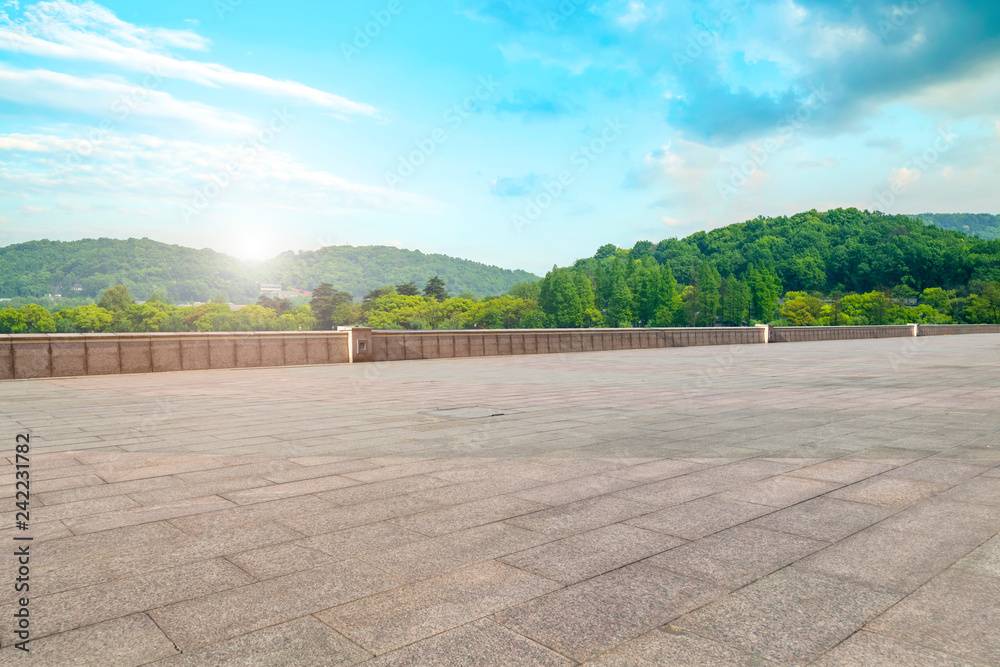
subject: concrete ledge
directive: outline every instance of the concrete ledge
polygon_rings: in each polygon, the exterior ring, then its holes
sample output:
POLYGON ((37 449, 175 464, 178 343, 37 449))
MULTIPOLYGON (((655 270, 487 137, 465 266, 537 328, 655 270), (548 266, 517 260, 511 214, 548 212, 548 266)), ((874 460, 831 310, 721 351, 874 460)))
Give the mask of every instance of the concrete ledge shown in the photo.
POLYGON ((87 374, 87 359, 85 346, 80 345, 77 337, 67 334, 50 334, 51 373, 53 377, 78 376, 87 374))
POLYGON ((183 370, 181 339, 178 334, 168 333, 149 333, 152 365, 153 372, 175 371, 183 370))
POLYGON ((50 347, 49 336, 45 334, 23 334, 13 336, 11 341, 14 373, 14 378, 51 377, 50 347))
POLYGON ((181 364, 182 370, 205 370, 211 368, 210 359, 210 346, 208 335, 190 334, 186 334, 179 338, 181 364))
POLYGON ((30 334, 0 335, 0 380, 25 378, 216 369, 272 367, 296 365, 580 352, 713 345, 730 345, 970 334, 1000 334, 1000 325, 905 325, 845 327, 803 327, 671 328, 619 329, 373 331, 367 328, 344 328, 338 331, 296 332, 125 333, 121 334, 30 334))
POLYGON ((0 380, 14 379, 14 366, 11 340, 12 336, 8 334, 0 334, 0 380))

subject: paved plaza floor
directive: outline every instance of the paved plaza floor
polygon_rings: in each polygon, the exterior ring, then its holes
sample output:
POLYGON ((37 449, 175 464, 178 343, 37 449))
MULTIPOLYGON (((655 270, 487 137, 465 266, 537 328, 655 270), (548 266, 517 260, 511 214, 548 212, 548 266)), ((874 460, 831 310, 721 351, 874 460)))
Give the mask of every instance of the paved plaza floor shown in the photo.
POLYGON ((0 663, 14 665, 416 665, 1000 665, 1000 336, 968 336, 670 349, 13 381, 0 382, 0 430, 5 446, 0 497, 2 553, 12 551, 13 537, 30 534, 30 657, 13 648, 15 558, 0 558, 0 663), (14 438, 30 432, 30 528, 19 532, 15 525, 14 438))

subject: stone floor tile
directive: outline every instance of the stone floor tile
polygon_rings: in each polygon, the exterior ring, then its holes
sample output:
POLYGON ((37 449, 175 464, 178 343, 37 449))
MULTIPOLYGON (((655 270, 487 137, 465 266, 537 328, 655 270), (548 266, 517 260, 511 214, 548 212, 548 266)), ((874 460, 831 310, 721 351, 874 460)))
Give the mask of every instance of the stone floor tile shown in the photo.
POLYGON ((209 532, 214 532, 250 523, 280 520, 330 509, 333 505, 315 496, 298 496, 250 505, 238 506, 227 502, 225 509, 169 519, 169 523, 188 534, 194 535, 209 532))
POLYGON ((851 484, 893 469, 889 465, 868 461, 858 461, 847 459, 837 458, 788 472, 789 476, 801 477, 843 484, 851 484))
POLYGON ((502 561, 529 572, 566 584, 574 583, 605 573, 683 544, 683 540, 624 524, 614 524, 576 535, 503 557, 502 561))
POLYGON ((951 489, 941 494, 942 498, 963 502, 983 505, 1000 506, 1000 479, 987 477, 976 477, 962 482, 951 489))
POLYGON ((418 492, 451 485, 449 482, 423 475, 415 475, 401 478, 358 485, 321 493, 317 496, 336 505, 355 505, 418 492))
POLYGON ((285 665, 299 667, 339 667, 357 664, 370 659, 371 655, 313 616, 305 616, 298 619, 260 630, 209 646, 152 663, 156 667, 242 667, 246 665, 285 665))
MULTIPOLYGON (((95 585, 31 599, 34 621, 32 631, 34 639, 149 610, 159 606, 193 598, 250 583, 253 579, 234 565, 221 559, 213 559, 112 582, 95 585)), ((5 644, 9 637, 10 627, 0 625, 0 642, 5 644)), ((9 604, 0 607, 4 617, 11 617, 13 606, 9 604)))
POLYGON ((827 653, 812 665, 816 667, 854 667, 862 664, 868 667, 899 667, 903 665, 910 667, 976 667, 974 664, 953 656, 871 632, 859 631, 827 653))
POLYGON ((551 591, 560 585, 498 562, 486 562, 425 580, 317 613, 317 617, 374 654, 382 654, 453 628, 551 591))
POLYGON ((985 472, 988 468, 984 466, 974 465, 937 458, 926 458, 898 468, 885 476, 950 485, 956 484, 985 472))
POLYGON ((730 481, 703 477, 700 472, 667 479, 613 493, 614 496, 644 503, 654 508, 660 508, 678 504, 714 494, 729 488, 736 483, 730 481))
POLYGON ((501 522, 464 530, 416 542, 375 554, 368 554, 360 558, 406 581, 417 581, 477 563, 505 556, 552 540, 553 538, 501 522))
POLYGON ((596 528, 636 517, 650 512, 655 509, 643 503, 607 495, 558 506, 511 519, 506 523, 553 537, 560 537, 588 531, 596 528))
POLYGON ((142 507, 136 507, 125 510, 107 512, 92 516, 64 519, 63 523, 76 535, 109 530, 111 529, 200 514, 226 508, 234 507, 234 503, 217 496, 207 496, 168 503, 161 505, 142 507))
POLYGON ((371 566, 356 560, 348 560, 221 592, 167 606, 160 606, 150 612, 151 617, 181 650, 185 651, 242 635, 398 586, 402 582, 371 566))
POLYGON ((981 545, 964 557, 955 563, 954 568, 958 570, 980 575, 1000 578, 1000 535, 997 535, 981 545))
POLYGON ((909 592, 940 572, 1000 531, 1000 514, 991 506, 973 505, 936 498, 931 498, 886 519, 805 560, 802 567, 850 579, 874 587, 909 592))
POLYGON ((516 497, 550 506, 566 504, 580 500, 607 494, 636 486, 638 482, 607 475, 596 475, 582 477, 547 485, 537 486, 513 493, 516 497))
POLYGON ((297 531, 309 536, 323 534, 361 525, 376 523, 438 508, 438 504, 411 496, 401 496, 348 506, 307 513, 291 514, 281 520, 286 525, 297 531))
POLYGON ((749 483, 728 490, 718 494, 718 498, 727 499, 769 506, 775 508, 782 508, 802 502, 810 498, 827 493, 838 488, 838 484, 810 479, 785 476, 781 475, 749 483))
POLYGON ((824 495, 750 521, 749 526, 790 533, 828 542, 837 542, 878 522, 893 514, 895 510, 881 506, 838 500, 824 495))
POLYGON ((461 666, 490 667, 507 667, 511 665, 530 665, 540 667, 568 667, 576 663, 527 638, 488 619, 481 619, 380 656, 371 662, 371 667, 457 667, 461 666))
POLYGON ((632 525, 676 536, 688 540, 695 540, 705 536, 746 522, 774 511, 773 507, 724 499, 719 497, 708 497, 673 506, 627 521, 632 525))
POLYGON ((173 644, 146 614, 134 614, 59 634, 32 640, 29 644, 30 654, 25 654, 10 644, 0 651, 0 661, 11 666, 23 663, 41 667, 71 665, 106 667, 110 665, 142 665, 177 653, 173 644))
POLYGON ((749 583, 782 567, 795 562, 827 546, 827 543, 795 535, 742 526, 737 526, 665 552, 649 559, 648 563, 686 576, 693 577, 733 590, 749 583))
POLYGON ((325 534, 314 537, 247 551, 229 556, 230 560, 258 579, 268 579, 355 557, 376 551, 380 551, 426 538, 416 533, 387 523, 381 522, 325 534))
POLYGON ((778 667, 777 664, 731 648, 697 635, 672 629, 669 625, 649 632, 585 663, 586 667, 660 667, 666 665, 673 667, 703 667, 707 666, 732 667, 778 667))
POLYGON ((397 525, 427 536, 437 536, 456 531, 521 516, 547 508, 549 506, 512 496, 496 496, 453 506, 433 509, 391 520, 397 525))
POLYGON ((343 476, 335 475, 279 484, 274 484, 228 493, 221 493, 220 496, 238 505, 245 505, 301 495, 308 495, 354 485, 358 483, 343 476))
POLYGON ((868 625, 869 630, 971 660, 993 665, 1000 663, 1000 633, 996 632, 1000 624, 1000 579, 952 569, 927 584, 868 625))
POLYGON ((704 469, 705 465, 689 461, 674 459, 662 459, 623 468, 605 473, 609 476, 629 480, 641 483, 648 483, 686 474, 704 469))
POLYGON ((507 627, 577 660, 583 660, 608 650, 625 641, 634 638, 722 595, 724 591, 718 587, 641 563, 637 563, 540 597, 494 615, 494 619, 507 627))
POLYGON ((819 657, 899 600, 899 596, 876 591, 851 583, 791 568, 787 568, 760 580, 733 594, 674 622, 673 626, 717 641, 738 650, 789 665, 803 665, 819 657))
POLYGON ((903 509, 935 494, 947 490, 949 485, 885 476, 877 476, 843 488, 830 493, 830 497, 845 500, 879 505, 896 509, 903 509))

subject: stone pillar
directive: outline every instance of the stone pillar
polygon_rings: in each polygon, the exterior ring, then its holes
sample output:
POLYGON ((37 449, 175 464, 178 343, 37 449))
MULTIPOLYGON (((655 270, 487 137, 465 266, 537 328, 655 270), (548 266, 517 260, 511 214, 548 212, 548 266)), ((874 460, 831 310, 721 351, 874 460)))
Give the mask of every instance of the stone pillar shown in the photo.
POLYGON ((919 327, 920 325, 915 323, 911 323, 907 325, 911 328, 912 337, 918 337, 919 335, 919 327))
POLYGON ((361 327, 348 327, 340 326, 337 331, 347 331, 349 335, 348 339, 349 349, 349 362, 352 363, 373 361, 372 336, 373 328, 361 327))
POLYGON ((754 326, 759 329, 760 329, 762 337, 762 342, 766 344, 770 342, 771 334, 771 325, 767 324, 758 324, 754 326))

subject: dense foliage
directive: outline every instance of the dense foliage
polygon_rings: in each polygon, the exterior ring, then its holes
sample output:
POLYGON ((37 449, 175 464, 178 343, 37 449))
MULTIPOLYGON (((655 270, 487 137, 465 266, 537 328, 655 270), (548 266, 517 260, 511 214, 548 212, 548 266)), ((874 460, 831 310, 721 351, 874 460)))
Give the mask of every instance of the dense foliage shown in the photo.
POLYGON ((846 208, 822 213, 811 211, 790 217, 760 218, 679 239, 671 238, 657 243, 642 240, 629 250, 606 244, 593 257, 580 259, 571 268, 555 268, 541 281, 539 302, 549 326, 690 326, 735 325, 763 322, 798 325, 975 322, 997 322, 997 291, 1000 287, 1000 240, 986 240, 928 225, 914 218, 846 208))
POLYGON ((469 292, 479 296, 503 294, 512 284, 538 278, 524 271, 512 271, 452 257, 384 246, 322 248, 316 251, 295 253, 287 252, 264 262, 244 262, 211 250, 200 250, 143 239, 118 240, 103 238, 70 242, 36 241, 0 248, 0 297, 42 297, 49 294, 93 299, 114 285, 125 285, 136 298, 145 299, 157 291, 177 303, 214 300, 219 294, 236 303, 251 303, 258 297, 257 283, 279 283, 285 287, 311 290, 325 281, 356 297, 383 285, 425 281, 437 275, 445 277, 445 288, 452 292, 469 292))
POLYGON ((972 235, 988 240, 995 239, 1000 239, 1000 215, 959 213, 953 214, 938 214, 924 213, 916 217, 931 225, 972 235))
MULTIPOLYGON (((454 286, 467 284, 435 269, 419 280, 400 268, 404 283, 386 285, 366 276, 367 291, 360 294, 338 282, 298 283, 314 287, 311 303, 297 306, 286 300, 261 295, 257 304, 233 310, 220 296, 214 303, 175 308, 164 294, 154 293, 145 303, 135 304, 125 285, 106 289, 97 304, 63 300, 37 304, 18 300, 0 312, 0 333, 120 331, 200 331, 329 329, 349 324, 384 329, 421 329, 747 325, 766 322, 794 326, 924 323, 1000 323, 1000 240, 987 240, 928 225, 913 217, 839 209, 821 213, 813 211, 789 217, 765 218, 657 243, 642 240, 629 250, 607 245, 569 267, 554 267, 543 279, 508 284, 506 296, 479 298, 470 290, 454 295, 454 286)), ((321 258, 290 255, 279 258, 287 266, 333 266, 341 251, 356 251, 385 271, 389 257, 404 263, 414 256, 439 257, 387 248, 329 248, 313 253, 321 258)), ((477 274, 508 282, 525 272, 507 272, 464 261, 489 272, 477 274)), ((368 272, 363 262, 351 271, 368 272)), ((313 280, 303 274, 293 280, 313 280)))

